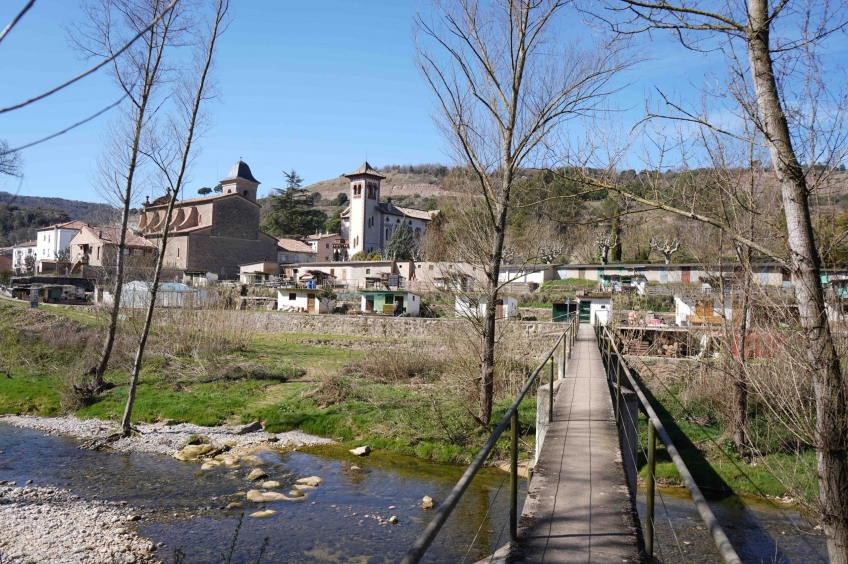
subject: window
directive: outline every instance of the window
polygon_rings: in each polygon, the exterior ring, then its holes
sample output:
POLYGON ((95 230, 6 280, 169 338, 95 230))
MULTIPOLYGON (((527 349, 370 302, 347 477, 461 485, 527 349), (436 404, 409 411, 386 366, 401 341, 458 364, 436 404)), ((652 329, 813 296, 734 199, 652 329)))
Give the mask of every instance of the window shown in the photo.
POLYGON ((98 246, 96 255, 97 259, 100 259, 100 255, 101 247, 98 246))
POLYGON ((295 301, 297 297, 296 293, 289 293, 289 301, 295 301))
POLYGON ((367 269, 366 270, 366 274, 370 274, 371 273, 371 269, 369 268, 367 269))
POLYGON ((177 247, 177 251, 176 255, 178 259, 180 256, 180 249, 181 248, 177 247))
POLYGON ((428 270, 433 271, 434 269, 434 264, 433 266, 432 264, 428 266, 428 270))
POLYGON ((326 249, 329 249, 330 247, 329 243, 326 243, 325 245, 326 249))

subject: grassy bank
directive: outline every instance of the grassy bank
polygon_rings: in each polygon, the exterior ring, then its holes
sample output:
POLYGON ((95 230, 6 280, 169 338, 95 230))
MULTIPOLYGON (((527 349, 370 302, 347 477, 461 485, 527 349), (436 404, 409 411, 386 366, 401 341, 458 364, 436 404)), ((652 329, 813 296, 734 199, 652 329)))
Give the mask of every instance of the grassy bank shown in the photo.
MULTIPOLYGON (((191 320, 177 319, 154 329, 138 386, 133 420, 151 422, 165 418, 205 425, 262 420, 271 433, 297 429, 338 440, 349 445, 368 444, 374 448, 444 462, 469 462, 489 433, 475 424, 469 412, 476 412, 473 379, 468 377, 477 366, 443 342, 356 338, 338 335, 257 335, 204 318, 205 329, 199 329, 191 320), (210 339, 197 334, 221 326, 235 336, 210 339)), ((134 348, 132 318, 124 320, 107 380, 115 386, 86 405, 74 405, 71 391, 74 380, 96 361, 105 321, 102 315, 76 310, 42 308, 36 310, 0 301, 0 367, 9 372, 0 377, 0 413, 20 413, 50 416, 71 412, 80 417, 119 421, 126 403, 129 368, 134 348)), ((501 379, 512 383, 499 389, 493 421, 501 418, 528 366, 504 362, 511 372, 501 379)), ((527 431, 527 452, 532 452, 536 398, 530 395, 519 411, 522 431, 527 431)), ((503 440, 498 453, 506 452, 507 444, 503 440)))
MULTIPOLYGON (((739 455, 734 444, 728 411, 730 386, 723 375, 706 364, 699 365, 691 361, 653 359, 647 362, 631 359, 631 364, 641 376, 648 389, 653 406, 697 483, 707 495, 720 496, 732 494, 751 496, 793 498, 804 504, 813 502, 818 494, 814 474, 811 470, 815 468, 815 451, 795 445, 789 432, 781 429, 770 420, 768 410, 759 409, 752 399, 749 420, 750 434, 757 448, 756 455, 746 459, 739 455)), ((668 453, 658 439, 656 476, 662 485, 683 486, 682 480, 668 453)), ((639 428, 639 466, 641 479, 646 480, 647 421, 640 413, 639 428)))

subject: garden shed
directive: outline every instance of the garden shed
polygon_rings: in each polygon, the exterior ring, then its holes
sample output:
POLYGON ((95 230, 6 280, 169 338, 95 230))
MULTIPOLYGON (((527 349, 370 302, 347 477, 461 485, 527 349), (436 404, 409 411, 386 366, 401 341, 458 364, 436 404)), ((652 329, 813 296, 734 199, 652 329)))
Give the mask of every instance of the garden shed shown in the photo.
POLYGON ((399 290, 395 291, 361 291, 361 310, 367 312, 373 312, 391 315, 394 311, 395 304, 400 303, 402 312, 411 317, 418 317, 420 313, 420 296, 406 291, 399 290))

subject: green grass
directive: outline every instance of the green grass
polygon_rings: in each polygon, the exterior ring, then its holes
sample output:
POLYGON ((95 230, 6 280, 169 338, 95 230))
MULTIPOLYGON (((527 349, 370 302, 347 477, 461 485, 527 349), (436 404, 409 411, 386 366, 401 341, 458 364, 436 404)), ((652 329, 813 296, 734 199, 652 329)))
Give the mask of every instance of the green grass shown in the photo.
MULTIPOLYGON (((365 360, 368 354, 362 347, 390 347, 395 340, 334 335, 294 334, 257 335, 245 348, 191 356, 174 356, 163 350, 167 343, 151 345, 140 376, 132 420, 150 422, 165 418, 208 426, 261 419, 271 433, 296 429, 341 441, 345 445, 369 444, 372 448, 443 462, 467 462, 472 459, 509 405, 509 401, 496 402, 490 429, 476 427, 466 408, 470 404, 441 382, 437 373, 422 377, 414 384, 404 378, 389 382, 344 371, 345 366, 365 360), (278 381, 282 374, 291 375, 288 382, 278 381)), ((52 346, 38 336, 14 328, 22 310, 16 305, 4 308, 0 305, 0 345, 3 354, 14 361, 10 379, 0 372, 0 413, 25 413, 51 416, 61 414, 62 390, 69 387, 68 376, 79 369, 80 344, 52 346)), ((122 416, 128 393, 127 359, 115 359, 106 379, 116 385, 76 413, 78 417, 117 421, 122 416)), ((82 330, 104 322, 84 312, 60 308, 40 311, 40 323, 59 318, 62 330, 82 330)), ((528 451, 533 448, 535 427, 535 394, 530 394, 519 410, 521 428, 528 451)), ((507 437, 501 438, 494 459, 506 457, 507 437)))
MULTIPOLYGON (((685 410, 670 394, 680 395, 678 386, 670 386, 668 390, 659 385, 651 386, 651 378, 646 383, 654 396, 652 403, 668 433, 696 482, 707 494, 781 497, 796 494, 799 490, 806 501, 813 501, 817 495, 817 486, 812 471, 797 472, 797 467, 808 469, 815 468, 815 454, 811 449, 798 454, 772 449, 752 464, 740 457, 726 427, 706 406, 690 396, 685 410)), ((684 486, 672 459, 657 437, 656 474, 659 483, 674 486, 684 486)), ((647 420, 640 414, 638 463, 641 480, 647 480, 647 420)), ((754 416, 749 424, 754 425, 763 423, 754 416)))
POLYGON ((49 416, 56 416, 61 414, 61 409, 58 390, 60 383, 60 378, 56 376, 30 376, 23 370, 16 370, 11 372, 11 379, 5 375, 0 375, 0 414, 35 414, 49 416))

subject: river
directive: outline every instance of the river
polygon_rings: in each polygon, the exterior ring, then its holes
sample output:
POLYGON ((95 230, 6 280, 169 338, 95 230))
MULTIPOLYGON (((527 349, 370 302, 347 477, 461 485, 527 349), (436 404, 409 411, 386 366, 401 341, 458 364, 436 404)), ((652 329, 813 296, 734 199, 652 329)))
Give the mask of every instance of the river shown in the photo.
MULTIPOLYGON (((169 564, 176 548, 186 553, 185 563, 221 562, 221 554, 228 552, 240 516, 266 507, 278 512, 267 518, 244 517, 232 562, 254 562, 265 538, 269 538, 263 562, 319 563, 350 562, 377 564, 397 561, 434 514, 418 507, 425 494, 442 501, 465 469, 377 451, 367 458, 354 457, 342 446, 325 446, 284 453, 271 450, 258 452, 269 478, 287 485, 302 477, 317 476, 325 480, 317 489, 309 491, 305 501, 252 504, 233 494, 255 488, 245 477, 252 467, 231 468, 223 466, 202 472, 198 464, 179 462, 167 456, 79 450, 76 440, 0 423, 0 480, 66 488, 86 499, 125 501, 144 516, 137 524, 138 533, 157 543, 164 543, 157 556, 169 564), (374 517, 387 518, 398 516, 398 525, 382 524, 374 517), (233 500, 245 503, 242 509, 224 509, 233 500)), ((795 510, 760 501, 735 497, 710 503, 745 563, 827 563, 824 538, 795 510)), ((503 473, 484 470, 477 477, 427 555, 427 562, 473 562, 507 542, 508 484, 503 473)), ((657 500, 657 555, 662 563, 720 561, 695 509, 682 489, 663 488, 657 500)), ((636 506, 644 520, 644 492, 640 492, 636 506)), ((524 482, 519 502, 523 504, 524 482)))
MULTIPOLYGON (((252 504, 232 495, 253 488, 244 476, 252 467, 233 469, 224 466, 201 472, 198 464, 179 462, 167 456, 79 450, 77 441, 0 423, 0 480, 23 482, 33 479, 33 485, 67 488, 84 499, 123 501, 139 509, 143 517, 136 530, 155 543, 164 542, 158 557, 169 564, 177 547, 186 553, 185 563, 221 562, 221 553, 228 552, 241 512, 250 513, 264 507, 278 511, 268 518, 244 517, 232 562, 254 562, 265 537, 269 539, 263 562, 321 563, 341 562, 378 563, 397 562, 434 514, 419 507, 425 494, 442 501, 465 469, 377 451, 367 458, 355 457, 339 446, 314 447, 300 452, 263 451, 258 453, 270 478, 288 484, 301 477, 317 476, 325 480, 317 489, 309 491, 305 501, 252 504), (375 515, 387 520, 393 515, 398 517, 398 525, 380 524, 375 515), (228 502, 244 501, 244 509, 224 509, 228 502)), ((508 539, 508 484, 500 472, 484 470, 477 477, 428 553, 428 562, 472 562, 492 552, 508 539), (469 546, 480 528, 474 547, 469 546)))

